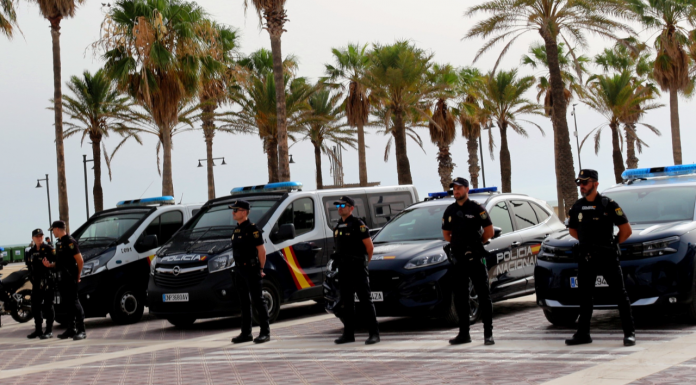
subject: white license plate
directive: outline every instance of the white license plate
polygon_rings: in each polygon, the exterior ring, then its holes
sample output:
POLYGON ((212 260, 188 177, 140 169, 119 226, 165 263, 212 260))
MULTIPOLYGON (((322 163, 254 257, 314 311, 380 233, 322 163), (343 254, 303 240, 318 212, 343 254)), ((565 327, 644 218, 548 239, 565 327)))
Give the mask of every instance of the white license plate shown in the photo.
POLYGON ((58 294, 56 294, 54 298, 54 304, 60 304, 60 295, 58 294))
MULTIPOLYGON (((383 292, 371 292, 371 298, 373 302, 383 302, 383 292)), ((355 298, 355 302, 359 302, 359 300, 356 293, 355 298)))
POLYGON ((177 293, 175 294, 163 294, 163 302, 188 302, 189 300, 189 294, 187 293, 177 293))
MULTIPOLYGON (((604 277, 600 275, 598 275, 596 279, 595 286, 596 287, 607 287, 609 286, 604 277)), ((578 281, 577 277, 571 277, 570 280, 571 288, 578 288, 578 281)))

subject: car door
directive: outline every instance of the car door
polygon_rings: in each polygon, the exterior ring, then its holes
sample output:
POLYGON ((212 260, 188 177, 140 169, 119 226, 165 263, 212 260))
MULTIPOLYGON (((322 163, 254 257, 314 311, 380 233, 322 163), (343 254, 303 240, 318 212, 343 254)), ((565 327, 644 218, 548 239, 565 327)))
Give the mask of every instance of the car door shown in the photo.
POLYGON ((151 221, 138 239, 138 241, 142 240, 146 235, 155 235, 157 238, 157 247, 149 250, 142 247, 140 243, 136 242, 134 247, 137 253, 139 254, 138 259, 146 258, 147 257, 149 261, 153 258, 156 250, 170 239, 178 229, 182 227, 184 223, 184 213, 179 210, 175 210, 171 211, 167 211, 157 216, 151 221))
POLYGON ((518 272, 512 258, 512 250, 521 244, 519 235, 515 231, 508 202, 504 200, 498 200, 488 204, 488 211, 494 227, 501 228, 501 234, 490 241, 486 248, 489 252, 486 261, 491 288, 491 295, 495 298, 503 297, 519 290, 523 290, 526 285, 526 281, 523 275, 518 272))
POLYGON ((516 266, 520 271, 524 272, 524 277, 528 281, 526 289, 534 288, 533 281, 534 269, 536 262, 536 255, 540 252, 541 245, 548 232, 545 226, 542 225, 540 220, 530 201, 523 199, 510 199, 509 201, 513 215, 517 231, 521 239, 521 245, 513 250, 513 254, 516 262, 516 266))

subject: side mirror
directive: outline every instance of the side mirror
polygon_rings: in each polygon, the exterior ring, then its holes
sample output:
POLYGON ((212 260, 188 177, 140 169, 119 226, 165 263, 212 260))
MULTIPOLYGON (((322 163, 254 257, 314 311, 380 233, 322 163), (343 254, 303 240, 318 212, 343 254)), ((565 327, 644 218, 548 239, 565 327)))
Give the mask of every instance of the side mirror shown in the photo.
POLYGON ((279 226, 278 230, 273 235, 275 242, 279 242, 287 240, 294 239, 296 236, 294 224, 284 224, 279 226))
POLYGON ((500 237, 500 236, 502 232, 502 228, 494 226, 494 234, 493 239, 500 237))
POLYGON ((153 249, 158 247, 158 240, 157 235, 151 234, 153 235, 147 235, 142 238, 137 244, 138 248, 144 251, 153 249))

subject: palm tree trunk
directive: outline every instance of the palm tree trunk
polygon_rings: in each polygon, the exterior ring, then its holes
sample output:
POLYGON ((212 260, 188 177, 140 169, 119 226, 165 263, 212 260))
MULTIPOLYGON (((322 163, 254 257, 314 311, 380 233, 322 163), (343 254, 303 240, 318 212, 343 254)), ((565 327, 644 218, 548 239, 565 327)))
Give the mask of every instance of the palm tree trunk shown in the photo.
POLYGON ((623 164, 623 160, 620 145, 620 134, 618 128, 618 124, 612 122, 610 125, 612 136, 612 154, 614 169, 615 179, 616 183, 621 183, 622 179, 621 175, 625 169, 623 164))
MULTIPOLYGON (((627 129, 625 133, 627 152, 626 165, 628 169, 637 169, 639 159, 636 157, 635 146, 636 139, 627 129)), ((631 124, 631 128, 635 131, 635 126, 631 124)))
POLYGON ((94 209, 95 213, 103 211, 103 192, 101 182, 101 145, 102 135, 89 135, 92 142, 94 180, 93 193, 94 209))
POLYGON ((283 67, 283 63, 281 51, 281 40, 280 33, 276 34, 270 32, 271 38, 271 44, 273 60, 274 76, 276 91, 277 125, 277 138, 276 143, 278 143, 277 155, 278 163, 278 181, 290 181, 289 157, 286 115, 286 104, 283 67))
MULTIPOLYGON (((208 196, 208 200, 215 199, 215 185, 213 169, 213 144, 214 130, 207 130, 204 128, 204 132, 206 147, 206 154, 207 160, 206 164, 207 174, 208 196)), ((204 122, 204 126, 207 124, 204 122)))
POLYGON ((676 165, 681 165, 682 163, 681 138, 680 133, 680 124, 678 104, 678 91, 675 89, 670 89, 670 118, 671 124, 672 144, 674 163, 676 165))
MULTIPOLYGON (((560 185, 557 183, 556 187, 557 199, 557 215, 561 221, 564 221, 567 213, 568 215, 571 207, 569 206, 564 207, 563 202, 563 192, 560 185)), ((558 142, 558 131, 554 130, 553 134, 554 138, 554 152, 555 154, 559 152, 558 142)), ((558 181, 559 170, 560 169, 556 168, 557 179, 558 181)))
POLYGON ((361 187, 367 186, 368 182, 367 170, 366 161, 365 140, 365 136, 363 124, 357 124, 358 144, 359 168, 359 182, 361 187))
POLYGON ((269 137, 266 141, 266 152, 268 161, 269 183, 279 182, 278 169, 278 145, 277 138, 273 137, 269 137))
POLYGON ((319 144, 313 142, 314 148, 315 163, 316 171, 316 185, 317 190, 323 189, 323 184, 321 158, 321 149, 319 144))
POLYGON ((500 162, 502 182, 502 192, 507 193, 511 192, 511 163, 510 154, 508 146, 507 133, 507 123, 500 123, 498 124, 500 131, 501 138, 500 157, 500 162))
MULTIPOLYGON (((477 138, 467 138, 468 163, 469 167, 470 179, 471 184, 474 188, 478 188, 478 178, 480 169, 478 155, 478 142, 477 138)), ((448 184, 446 191, 449 187, 448 184)))
POLYGON ((171 127, 161 127, 162 137, 163 163, 162 186, 162 196, 174 196, 172 172, 171 154, 172 152, 172 142, 171 127))
POLYGON ((439 144, 439 152, 437 157, 438 165, 438 171, 440 178, 441 183, 443 187, 443 191, 449 190, 449 186, 452 180, 452 175, 453 169, 455 165, 453 164, 450 150, 449 145, 445 145, 439 144))
POLYGON ((403 111, 398 110, 394 112, 394 136, 396 157, 398 181, 399 185, 408 185, 413 184, 410 169, 410 165, 407 153, 407 149, 405 128, 403 120, 403 111))
MULTIPOLYGON (((562 221, 565 216, 565 212, 574 204, 578 197, 577 187, 574 181, 575 177, 574 165, 571 146, 568 126, 566 118, 567 111, 567 107, 566 103, 553 103, 553 109, 552 122, 555 134, 558 141, 555 147, 555 161, 557 189, 562 192, 562 200, 559 200, 559 217, 562 221)), ((558 47, 556 38, 543 31, 539 31, 545 43, 550 76, 551 89, 551 93, 553 100, 560 101, 564 100, 564 85, 561 74, 558 55, 558 47)))
POLYGON ((57 167, 58 194, 59 212, 59 218, 66 223, 66 230, 70 232, 69 219, 69 211, 65 165, 62 118, 62 90, 61 67, 60 40, 60 24, 62 15, 49 19, 51 26, 52 47, 53 59, 54 87, 54 109, 57 167))

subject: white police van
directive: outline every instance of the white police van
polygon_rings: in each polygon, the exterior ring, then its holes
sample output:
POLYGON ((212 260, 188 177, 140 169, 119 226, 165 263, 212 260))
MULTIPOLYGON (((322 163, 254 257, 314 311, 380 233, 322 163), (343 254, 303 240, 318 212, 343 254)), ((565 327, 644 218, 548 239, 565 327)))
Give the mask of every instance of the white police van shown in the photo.
POLYGON ((176 235, 159 250, 151 268, 151 276, 147 292, 149 312, 168 321, 176 326, 188 326, 198 319, 234 315, 238 313, 238 301, 231 272, 234 267, 231 246, 231 236, 237 224, 233 220, 229 204, 237 199, 249 200, 251 207, 249 219, 262 230, 267 256, 264 272, 263 294, 267 304, 271 321, 278 317, 281 304, 310 300, 322 301, 323 295, 323 283, 327 265, 334 246, 333 229, 339 218, 337 209, 333 203, 345 194, 355 200, 355 216, 361 218, 372 230, 377 230, 408 206, 418 201, 418 195, 414 185, 303 191, 300 182, 283 182, 232 189, 231 195, 208 201, 196 216, 186 223, 176 235))
MULTIPOLYGON (((175 204, 174 198, 169 196, 123 201, 119 202, 116 208, 102 211, 95 214, 72 234, 78 242, 84 261, 79 289, 79 297, 86 317, 103 317, 109 314, 114 322, 120 324, 134 323, 140 320, 144 310, 149 269, 149 265, 159 247, 170 239, 182 225, 198 212, 202 204, 175 204)), ((65 305, 58 294, 56 300, 56 321, 64 324, 65 305)))

